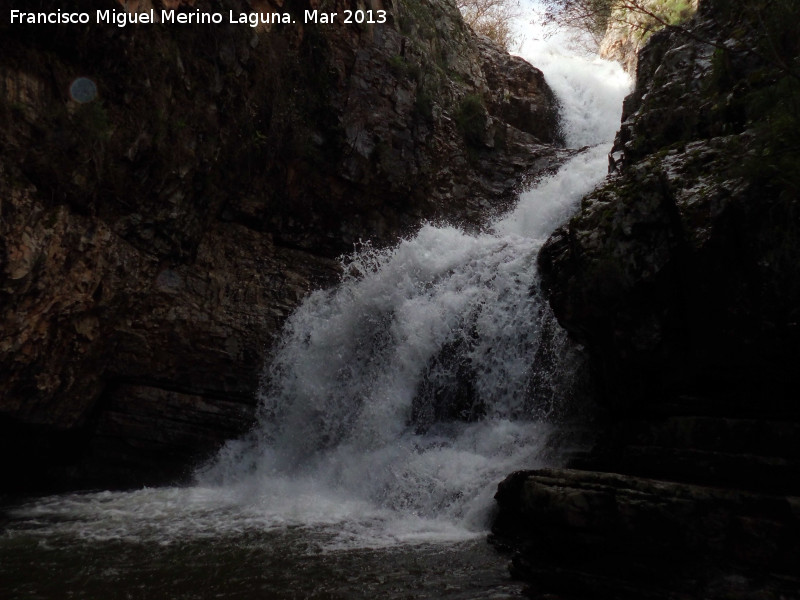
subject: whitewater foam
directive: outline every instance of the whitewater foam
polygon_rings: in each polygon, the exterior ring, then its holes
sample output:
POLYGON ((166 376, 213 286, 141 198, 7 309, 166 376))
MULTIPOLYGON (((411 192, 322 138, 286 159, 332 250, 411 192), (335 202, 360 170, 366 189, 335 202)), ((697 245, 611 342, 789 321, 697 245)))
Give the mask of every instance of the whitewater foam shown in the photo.
POLYGON ((261 422, 250 438, 232 443, 201 475, 201 481, 256 498, 268 496, 276 481, 302 482, 321 497, 333 496, 376 519, 364 534, 371 539, 442 539, 485 531, 496 481, 515 468, 541 466, 554 459, 546 451, 553 427, 548 418, 554 406, 532 392, 535 359, 542 343, 552 344, 551 355, 566 347, 563 332, 544 336, 554 319, 539 294, 536 256, 547 235, 571 213, 577 201, 605 175, 609 139, 616 130, 618 110, 629 83, 618 67, 604 61, 573 58, 549 49, 534 62, 542 66, 561 103, 567 139, 574 147, 606 142, 580 153, 522 197, 514 210, 496 222, 488 233, 473 236, 453 227, 425 225, 415 236, 385 250, 365 249, 345 260, 345 278, 336 289, 315 292, 290 318, 261 393, 261 422))

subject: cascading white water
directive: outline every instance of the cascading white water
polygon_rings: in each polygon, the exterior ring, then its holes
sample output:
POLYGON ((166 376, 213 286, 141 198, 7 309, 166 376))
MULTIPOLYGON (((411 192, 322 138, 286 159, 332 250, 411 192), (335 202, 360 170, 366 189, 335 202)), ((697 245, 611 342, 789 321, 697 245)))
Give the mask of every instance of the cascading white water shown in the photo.
POLYGON ((576 202, 604 177, 609 144, 630 82, 618 66, 600 60, 574 58, 539 42, 522 53, 542 70, 560 100, 568 146, 595 146, 571 159, 556 173, 522 196, 516 209, 497 221, 489 232, 471 236, 454 227, 425 225, 416 236, 384 251, 365 250, 346 260, 346 277, 335 290, 314 292, 289 320, 273 363, 268 367, 258 426, 247 438, 229 443, 212 463, 201 469, 195 487, 58 497, 21 508, 16 512, 60 533, 98 540, 160 540, 292 527, 314 528, 320 548, 388 546, 399 541, 452 540, 484 533, 496 483, 514 469, 541 466, 551 426, 546 419, 552 404, 531 392, 534 361, 549 311, 537 292, 536 254, 549 233, 570 214, 576 202))
POLYGON ((300 522, 330 518, 321 507, 334 498, 336 517, 353 525, 370 517, 352 530, 358 543, 380 544, 381 540, 459 536, 485 530, 495 484, 514 468, 541 466, 550 428, 545 414, 551 407, 529 390, 548 308, 537 293, 536 254, 548 235, 605 174, 608 146, 618 123, 617 113, 630 82, 615 64, 566 56, 550 50, 530 60, 543 68, 560 101, 569 146, 593 145, 521 198, 516 209, 495 223, 490 233, 472 236, 455 228, 426 225, 413 237, 386 251, 364 250, 346 260, 344 280, 335 290, 315 292, 290 318, 261 394, 260 426, 247 439, 231 443, 200 475, 202 485, 222 487, 246 502, 257 502, 268 512, 306 494, 324 501, 296 508, 292 516, 300 522))

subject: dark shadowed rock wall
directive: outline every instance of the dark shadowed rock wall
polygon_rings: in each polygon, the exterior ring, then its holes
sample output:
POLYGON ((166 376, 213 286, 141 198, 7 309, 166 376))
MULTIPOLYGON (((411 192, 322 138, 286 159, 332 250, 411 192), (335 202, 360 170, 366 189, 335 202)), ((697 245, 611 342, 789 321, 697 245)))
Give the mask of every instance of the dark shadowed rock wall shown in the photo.
MULTIPOLYGON (((311 289, 335 282, 339 268, 335 258, 364 239, 385 245, 412 231, 424 219, 446 219, 474 228, 509 203, 520 185, 561 159, 554 99, 539 71, 471 34, 452 3, 429 0, 375 1, 361 7, 386 10, 385 25, 302 25, 304 11, 318 2, 167 2, 181 10, 288 11, 299 21, 293 25, 69 25, 0 25, 0 445, 7 484, 31 488, 57 479, 128 483, 170 476, 251 424, 260 370, 283 320, 311 289), (90 77, 99 90, 96 100, 80 104, 69 96, 70 83, 79 77, 90 77)), ((112 0, 78 0, 71 10, 120 9, 112 0)), ((52 0, 26 2, 29 11, 64 8, 52 0)), ((340 11, 350 3, 336 2, 329 9, 340 11)), ((151 2, 128 3, 145 11, 151 2)))
MULTIPOLYGON (((658 32, 641 53, 635 91, 625 100, 622 125, 611 155, 612 173, 605 184, 584 199, 577 215, 551 238, 539 257, 546 286, 560 323, 593 354, 609 403, 641 402, 642 392, 654 397, 690 392, 796 397, 799 374, 792 366, 800 355, 800 262, 800 223, 795 137, 799 129, 794 110, 797 100, 797 69, 786 73, 766 49, 771 43, 761 25, 743 26, 741 16, 707 2, 687 35, 675 30, 658 32)), ((797 45, 790 42, 784 52, 796 55, 797 45)))
POLYGON ((532 582, 532 597, 603 598, 710 598, 787 599, 800 597, 797 566, 800 562, 800 408, 798 390, 800 379, 800 180, 797 175, 800 128, 800 46, 790 22, 798 2, 742 3, 706 0, 686 31, 666 30, 655 34, 639 55, 636 89, 625 101, 621 128, 610 156, 611 174, 604 184, 584 199, 577 214, 551 237, 539 256, 545 287, 558 320, 586 350, 597 381, 597 401, 606 409, 597 445, 588 455, 572 460, 571 469, 522 472, 510 476, 498 489, 497 539, 514 549, 513 573, 532 582))

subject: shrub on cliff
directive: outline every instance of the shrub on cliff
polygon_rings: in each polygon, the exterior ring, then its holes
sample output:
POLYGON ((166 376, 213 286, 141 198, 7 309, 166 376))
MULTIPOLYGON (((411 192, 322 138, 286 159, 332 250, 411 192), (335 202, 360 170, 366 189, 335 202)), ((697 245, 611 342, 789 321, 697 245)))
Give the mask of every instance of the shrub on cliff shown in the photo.
POLYGON ((480 96, 473 94, 464 97, 460 102, 454 115, 457 126, 470 148, 480 147, 482 143, 487 123, 487 111, 480 96))

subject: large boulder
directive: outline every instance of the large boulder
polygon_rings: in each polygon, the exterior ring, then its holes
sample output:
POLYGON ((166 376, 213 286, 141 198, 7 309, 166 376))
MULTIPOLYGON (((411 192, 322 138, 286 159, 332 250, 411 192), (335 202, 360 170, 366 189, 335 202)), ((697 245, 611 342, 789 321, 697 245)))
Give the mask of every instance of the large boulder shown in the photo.
POLYGON ((577 214, 552 236, 539 255, 544 281, 559 322, 591 352, 608 403, 622 405, 682 393, 744 396, 755 393, 780 401, 796 396, 799 374, 793 366, 800 356, 798 322, 800 302, 800 220, 797 205, 796 155, 791 140, 800 128, 788 104, 799 97, 795 78, 758 53, 759 25, 743 26, 711 2, 704 4, 688 35, 679 30, 657 32, 641 53, 635 92, 625 100, 622 126, 610 157, 612 174, 605 183, 584 199, 577 214))
POLYGON ((800 523, 797 513, 797 498, 737 491, 708 486, 654 480, 611 473, 545 469, 515 472, 500 484, 496 497, 502 513, 493 530, 503 539, 525 550, 516 554, 511 568, 514 575, 534 581, 531 598, 583 597, 666 600, 702 598, 797 599, 796 563, 800 558, 800 547, 796 533, 800 523), (546 595, 553 588, 565 596, 546 595))

